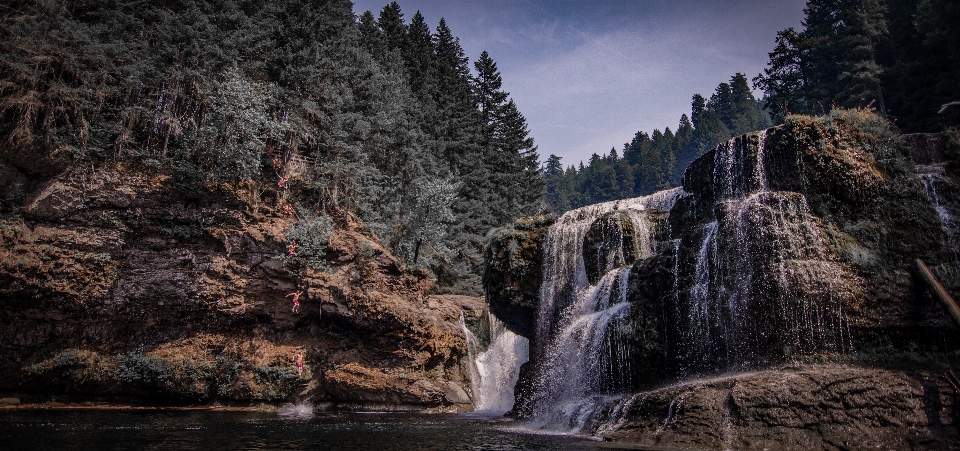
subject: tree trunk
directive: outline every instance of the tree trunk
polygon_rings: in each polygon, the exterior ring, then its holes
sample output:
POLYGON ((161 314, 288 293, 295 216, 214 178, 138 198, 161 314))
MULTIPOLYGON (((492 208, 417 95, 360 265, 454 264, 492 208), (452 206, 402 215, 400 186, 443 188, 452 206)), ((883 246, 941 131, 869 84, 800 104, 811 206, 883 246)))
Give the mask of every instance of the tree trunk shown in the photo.
POLYGON ((936 277, 927 265, 920 259, 916 259, 915 264, 919 274, 934 296, 946 309, 956 324, 960 327, 960 309, 954 300, 946 290, 939 282, 936 277))

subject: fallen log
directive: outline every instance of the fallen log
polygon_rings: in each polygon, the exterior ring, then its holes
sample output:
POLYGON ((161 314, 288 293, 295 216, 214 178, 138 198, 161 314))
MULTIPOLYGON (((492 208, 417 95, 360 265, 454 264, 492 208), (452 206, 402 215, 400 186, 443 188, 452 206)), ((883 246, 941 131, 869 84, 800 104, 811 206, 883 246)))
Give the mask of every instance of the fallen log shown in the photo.
POLYGON ((953 378, 946 372, 945 371, 943 375, 951 387, 955 390, 955 393, 960 394, 960 386, 957 385, 953 378))
POLYGON ((935 298, 945 307, 956 324, 960 327, 960 308, 955 301, 946 290, 939 282, 936 277, 927 265, 920 259, 916 259, 915 263, 917 271, 935 298))

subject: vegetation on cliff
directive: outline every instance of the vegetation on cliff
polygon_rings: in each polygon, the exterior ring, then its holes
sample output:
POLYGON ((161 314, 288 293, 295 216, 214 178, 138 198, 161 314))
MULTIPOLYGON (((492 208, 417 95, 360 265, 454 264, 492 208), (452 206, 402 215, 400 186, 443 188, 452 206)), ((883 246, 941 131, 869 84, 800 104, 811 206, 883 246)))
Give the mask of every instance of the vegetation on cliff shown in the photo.
POLYGON ((372 13, 355 18, 349 1, 295 2, 175 1, 140 4, 95 0, 86 2, 20 1, 0 6, 0 308, 0 390, 38 399, 58 395, 147 397, 155 402, 280 400, 301 396, 332 404, 433 407, 469 404, 465 340, 458 325, 462 313, 475 318, 483 308, 477 298, 436 293, 479 293, 483 235, 489 227, 538 210, 542 192, 535 147, 517 106, 503 90, 495 62, 484 53, 471 71, 456 38, 442 21, 432 33, 419 15, 407 26, 395 2, 371 22, 372 13), (299 313, 291 311, 290 292, 301 292, 299 313), (293 363, 296 352, 306 356, 302 375, 293 363))
POLYGON ((418 13, 407 25, 397 3, 387 5, 376 20, 369 11, 356 19, 349 1, 333 0, 320 2, 174 1, 137 5, 106 1, 66 2, 46 0, 10 2, 0 10, 0 149, 4 156, 0 186, 0 210, 14 216, 42 179, 72 165, 97 165, 116 160, 136 162, 170 174, 178 195, 203 201, 218 190, 242 190, 251 213, 262 214, 287 208, 323 216, 351 213, 362 219, 370 231, 407 263, 424 267, 439 279, 438 290, 478 294, 483 235, 489 228, 541 209, 542 185, 536 148, 516 104, 504 93, 496 64, 485 51, 474 64, 474 76, 457 39, 442 19, 433 33, 418 13))

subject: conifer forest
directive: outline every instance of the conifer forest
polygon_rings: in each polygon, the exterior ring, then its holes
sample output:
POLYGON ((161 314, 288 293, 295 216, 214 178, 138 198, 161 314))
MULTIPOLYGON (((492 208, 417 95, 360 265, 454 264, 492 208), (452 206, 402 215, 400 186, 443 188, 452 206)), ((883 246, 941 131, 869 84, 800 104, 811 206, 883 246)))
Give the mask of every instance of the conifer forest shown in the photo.
POLYGON ((1 0, 0 5, 0 448, 35 450, 156 449, 592 450, 598 446, 658 450, 960 450, 960 149, 960 0, 599 0, 595 2, 391 0, 311 0, 1 0))

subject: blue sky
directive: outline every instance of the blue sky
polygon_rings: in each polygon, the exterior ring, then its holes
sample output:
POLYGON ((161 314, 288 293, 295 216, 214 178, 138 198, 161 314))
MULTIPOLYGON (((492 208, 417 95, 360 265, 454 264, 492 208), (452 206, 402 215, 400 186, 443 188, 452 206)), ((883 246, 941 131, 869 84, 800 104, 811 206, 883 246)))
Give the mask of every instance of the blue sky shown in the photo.
MULTIPOLYGON (((542 161, 551 154, 561 155, 564 166, 588 160, 591 153, 607 153, 613 146, 619 151, 637 132, 676 127, 681 114, 689 114, 691 96, 698 92, 708 97, 720 82, 728 81, 735 72, 743 72, 751 79, 764 69, 778 30, 790 27, 800 28, 805 0, 607 0, 579 1, 511 0, 469 1, 441 0, 398 0, 407 23, 419 9, 433 31, 442 16, 472 62, 486 49, 497 64, 505 86, 526 118, 542 161)), ((355 13, 371 10, 376 16, 388 0, 355 0, 355 13)))

